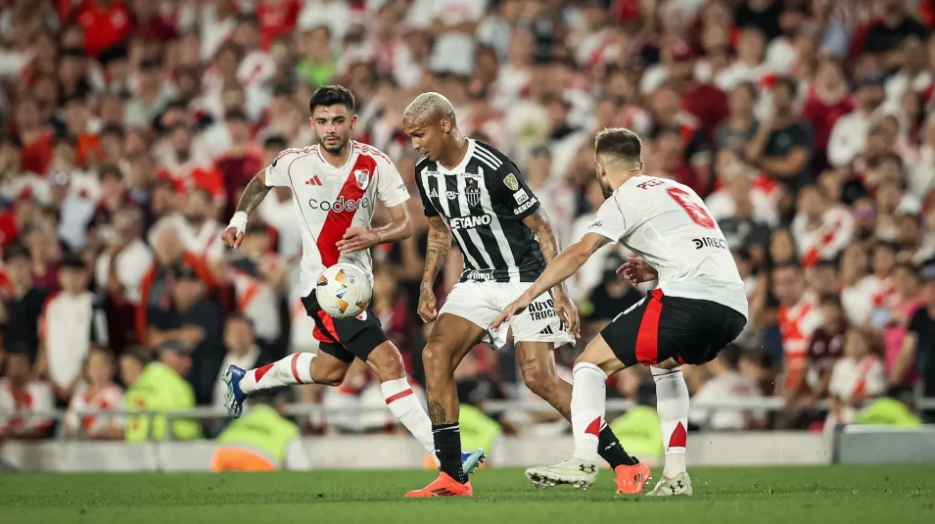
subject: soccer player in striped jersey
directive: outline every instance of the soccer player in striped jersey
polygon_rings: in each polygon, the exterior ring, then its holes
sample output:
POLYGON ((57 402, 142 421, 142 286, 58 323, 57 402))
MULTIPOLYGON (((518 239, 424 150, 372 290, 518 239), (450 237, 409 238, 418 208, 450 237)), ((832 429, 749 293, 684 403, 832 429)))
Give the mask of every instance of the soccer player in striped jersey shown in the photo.
MULTIPOLYGON (((405 111, 403 125, 415 148, 425 156, 416 165, 416 182, 429 223, 429 238, 419 304, 419 316, 426 322, 435 322, 423 354, 429 414, 442 473, 424 489, 410 492, 406 497, 469 496, 474 493, 460 463, 459 404, 452 372, 470 349, 482 340, 497 348, 506 344, 507 330, 491 331, 488 326, 511 300, 529 288, 560 249, 554 229, 514 162, 491 146, 461 135, 451 103, 439 93, 425 93, 416 98, 405 111), (463 274, 438 312, 433 284, 453 241, 465 259, 463 274)), ((558 345, 573 343, 578 334, 578 315, 562 284, 539 294, 527 310, 512 320, 511 327, 523 378, 530 389, 557 409, 566 418, 570 417, 571 385, 558 378, 552 351, 558 345)), ((625 453, 609 427, 605 423, 594 430, 601 435, 601 456, 616 470, 619 492, 639 492, 649 477, 649 469, 625 453)))

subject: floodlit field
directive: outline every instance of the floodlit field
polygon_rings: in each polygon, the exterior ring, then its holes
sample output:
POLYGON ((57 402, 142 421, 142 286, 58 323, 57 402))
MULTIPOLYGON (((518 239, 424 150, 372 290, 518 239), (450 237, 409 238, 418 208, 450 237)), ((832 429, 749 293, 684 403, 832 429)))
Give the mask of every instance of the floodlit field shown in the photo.
POLYGON ((695 497, 659 500, 641 496, 615 497, 612 474, 605 469, 594 488, 583 493, 566 486, 544 490, 533 488, 518 469, 480 470, 473 478, 474 499, 402 500, 405 491, 421 487, 433 478, 429 471, 321 471, 306 473, 237 474, 20 474, 0 475, 0 522, 14 524, 90 523, 149 524, 229 523, 234 524, 282 523, 324 524, 362 523, 385 524, 405 523, 474 524, 519 523, 721 523, 725 522, 803 524, 814 522, 935 523, 935 465, 931 466, 853 466, 753 468, 694 468, 692 472, 695 497))

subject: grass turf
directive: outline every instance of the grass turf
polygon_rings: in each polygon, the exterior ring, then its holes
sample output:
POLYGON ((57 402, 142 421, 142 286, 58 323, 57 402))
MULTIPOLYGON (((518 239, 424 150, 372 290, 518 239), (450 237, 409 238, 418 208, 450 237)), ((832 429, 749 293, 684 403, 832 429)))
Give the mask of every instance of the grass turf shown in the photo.
POLYGON ((377 524, 411 523, 480 523, 616 522, 755 523, 864 522, 935 523, 935 466, 848 466, 747 468, 692 468, 694 498, 655 499, 641 496, 615 497, 612 474, 605 469, 594 487, 585 493, 566 486, 546 490, 533 488, 518 469, 484 469, 473 476, 474 499, 402 500, 402 495, 409 489, 421 488, 434 477, 426 471, 318 471, 305 473, 231 474, 0 474, 0 522, 13 524, 54 523, 182 524, 213 523, 255 524, 316 523, 341 524, 359 522, 377 524))

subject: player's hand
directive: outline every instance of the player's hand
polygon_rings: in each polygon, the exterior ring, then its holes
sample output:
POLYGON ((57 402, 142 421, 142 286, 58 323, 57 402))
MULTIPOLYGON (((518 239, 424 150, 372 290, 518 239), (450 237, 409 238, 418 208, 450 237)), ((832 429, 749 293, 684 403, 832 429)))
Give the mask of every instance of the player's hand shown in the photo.
POLYGON ((616 271, 617 274, 623 274, 633 285, 637 285, 641 283, 653 280, 658 278, 658 273, 653 269, 640 257, 631 254, 623 265, 621 265, 616 271))
POLYGON ((434 292, 430 287, 423 287, 420 292, 420 296, 418 306, 418 313, 423 322, 427 324, 435 320, 438 316, 436 308, 437 302, 434 292))
POLYGON ((570 299, 564 291, 560 290, 554 293, 554 298, 555 302, 554 307, 556 313, 565 326, 569 334, 576 339, 580 337, 580 327, 579 314, 576 305, 570 299))
POLYGON ((527 297, 525 293, 506 306, 499 316, 493 321, 490 327, 493 330, 497 330, 504 323, 509 323, 516 314, 520 313, 527 308, 532 301, 532 298, 527 297))
POLYGON ((372 230, 356 227, 352 227, 347 229, 342 239, 335 244, 341 253, 348 253, 367 249, 380 242, 379 234, 372 230))
POLYGON ((231 226, 226 229, 222 234, 222 238, 229 247, 234 248, 238 248, 241 244, 243 240, 245 235, 243 231, 238 231, 235 227, 231 226))

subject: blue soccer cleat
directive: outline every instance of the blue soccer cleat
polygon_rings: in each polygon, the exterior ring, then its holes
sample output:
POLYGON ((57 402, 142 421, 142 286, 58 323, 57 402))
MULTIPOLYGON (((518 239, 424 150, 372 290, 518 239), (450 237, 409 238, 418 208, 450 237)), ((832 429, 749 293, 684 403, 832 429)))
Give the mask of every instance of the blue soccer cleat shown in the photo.
POLYGON ((470 475, 483 463, 486 457, 484 451, 481 449, 477 449, 470 452, 461 452, 462 469, 465 475, 470 475))
POLYGON ((236 418, 241 415, 243 407, 243 403, 247 396, 240 387, 240 383, 245 375, 245 369, 231 365, 223 372, 222 379, 227 386, 227 392, 225 396, 225 405, 229 415, 236 418))

